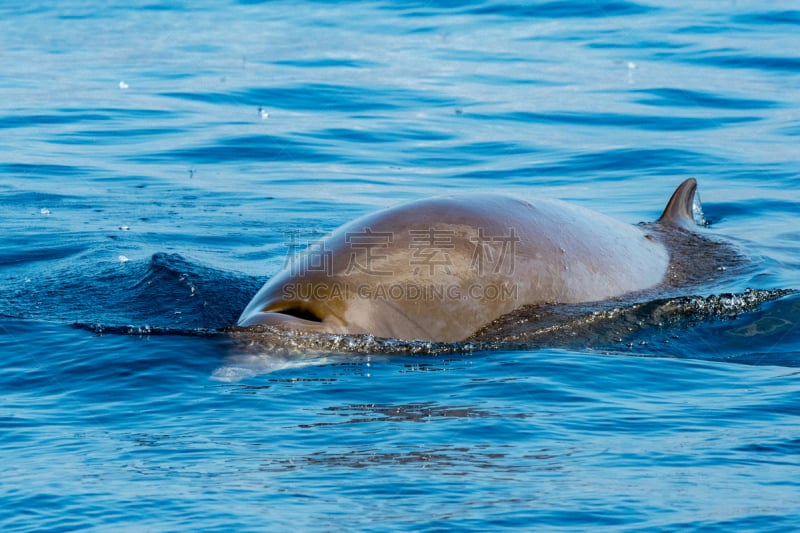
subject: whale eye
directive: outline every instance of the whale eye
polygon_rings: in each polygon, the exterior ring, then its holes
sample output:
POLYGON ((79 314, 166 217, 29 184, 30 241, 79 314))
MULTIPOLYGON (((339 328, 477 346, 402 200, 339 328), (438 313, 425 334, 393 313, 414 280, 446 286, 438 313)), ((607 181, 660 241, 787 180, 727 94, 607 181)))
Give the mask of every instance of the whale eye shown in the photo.
POLYGON ((297 307, 291 307, 276 312, 293 317, 304 320, 321 323, 324 320, 312 311, 308 309, 297 307))

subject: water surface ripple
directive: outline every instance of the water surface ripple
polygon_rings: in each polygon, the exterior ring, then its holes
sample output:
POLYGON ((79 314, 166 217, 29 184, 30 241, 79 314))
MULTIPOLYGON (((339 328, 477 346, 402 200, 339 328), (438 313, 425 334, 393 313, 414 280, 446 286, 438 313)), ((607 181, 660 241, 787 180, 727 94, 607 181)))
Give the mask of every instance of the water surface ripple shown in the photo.
POLYGON ((596 531, 793 531, 800 522, 797 459, 800 448, 800 298, 792 292, 749 292, 745 289, 800 289, 800 150, 800 12, 794 2, 540 1, 299 2, 244 0, 153 3, 147 0, 95 4, 69 0, 0 6, 0 354, 0 529, 7 531, 129 530, 596 531), (674 186, 692 175, 698 180, 710 237, 728 240, 749 260, 746 267, 672 299, 605 311, 602 328, 584 326, 513 345, 388 346, 375 339, 333 339, 329 345, 271 344, 228 329, 259 286, 286 263, 287 252, 366 212, 412 199, 471 190, 565 199, 633 224, 657 218, 674 186))

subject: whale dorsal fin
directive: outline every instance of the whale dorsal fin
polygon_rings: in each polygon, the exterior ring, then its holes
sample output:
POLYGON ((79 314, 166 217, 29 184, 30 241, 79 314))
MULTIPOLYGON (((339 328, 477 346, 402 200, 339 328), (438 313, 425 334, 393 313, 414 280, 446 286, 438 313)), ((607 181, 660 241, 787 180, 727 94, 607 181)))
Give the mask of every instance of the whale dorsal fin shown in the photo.
POLYGON ((693 212, 695 196, 697 185, 695 178, 689 178, 679 185, 671 197, 658 222, 663 225, 677 226, 682 227, 689 228, 695 225, 693 212))

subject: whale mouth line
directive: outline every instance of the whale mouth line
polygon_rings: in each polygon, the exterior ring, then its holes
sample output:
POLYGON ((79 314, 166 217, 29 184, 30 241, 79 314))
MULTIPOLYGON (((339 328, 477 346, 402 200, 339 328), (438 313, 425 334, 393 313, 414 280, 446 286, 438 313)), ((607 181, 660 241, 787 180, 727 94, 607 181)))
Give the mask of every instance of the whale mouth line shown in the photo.
POLYGON ((318 323, 322 323, 324 319, 310 309, 299 306, 294 306, 283 309, 265 309, 264 312, 279 314, 310 322, 318 323))

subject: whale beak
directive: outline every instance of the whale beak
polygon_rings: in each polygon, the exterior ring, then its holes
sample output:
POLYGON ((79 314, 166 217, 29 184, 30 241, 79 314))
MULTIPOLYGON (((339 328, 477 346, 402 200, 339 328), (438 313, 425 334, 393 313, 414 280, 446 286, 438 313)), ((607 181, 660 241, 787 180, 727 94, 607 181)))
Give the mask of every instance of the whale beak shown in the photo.
POLYGON ((241 318, 238 322, 238 326, 268 325, 276 327, 280 329, 292 331, 304 331, 325 332, 329 329, 324 325, 322 320, 310 314, 303 313, 301 316, 295 316, 290 308, 289 313, 273 311, 263 311, 251 313, 241 318))
POLYGON ((255 299, 244 311, 238 321, 239 326, 247 326, 262 325, 273 326, 280 329, 296 332, 311 332, 324 333, 335 332, 341 329, 341 322, 333 312, 324 305, 314 304, 303 301, 276 301, 271 298, 255 299))

